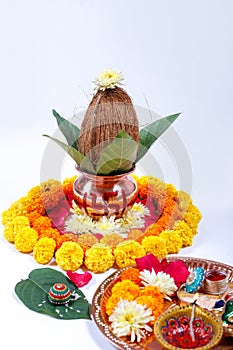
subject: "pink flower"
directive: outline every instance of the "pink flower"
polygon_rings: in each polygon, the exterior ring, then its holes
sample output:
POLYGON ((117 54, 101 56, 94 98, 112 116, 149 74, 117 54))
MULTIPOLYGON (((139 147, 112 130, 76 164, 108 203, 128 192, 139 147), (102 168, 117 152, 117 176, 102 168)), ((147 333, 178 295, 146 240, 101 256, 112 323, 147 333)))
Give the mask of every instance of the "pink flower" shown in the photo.
POLYGON ((70 280, 79 288, 84 286, 89 283, 89 282, 92 278, 92 274, 91 273, 87 271, 82 274, 76 273, 77 272, 67 271, 66 273, 70 280))
POLYGON ((148 254, 143 257, 134 259, 136 260, 136 262, 137 266, 140 271, 147 270, 152 271, 153 268, 156 274, 157 273, 163 270, 160 261, 152 254, 148 254))
POLYGON ((178 259, 179 260, 176 260, 166 264, 163 268, 163 271, 173 277, 174 281, 178 288, 186 281, 190 273, 187 267, 183 261, 178 259))

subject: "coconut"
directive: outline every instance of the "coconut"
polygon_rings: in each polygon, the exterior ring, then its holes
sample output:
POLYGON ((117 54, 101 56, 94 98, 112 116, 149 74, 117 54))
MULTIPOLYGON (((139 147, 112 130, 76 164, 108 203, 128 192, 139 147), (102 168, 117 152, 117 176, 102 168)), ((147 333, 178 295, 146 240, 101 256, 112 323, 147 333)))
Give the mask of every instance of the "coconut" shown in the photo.
POLYGON ((78 141, 78 150, 90 159, 93 165, 95 166, 103 149, 114 139, 121 130, 124 130, 139 144, 139 125, 137 115, 130 97, 125 90, 118 86, 114 86, 114 88, 107 88, 104 90, 98 90, 93 97, 84 116, 81 126, 78 141))

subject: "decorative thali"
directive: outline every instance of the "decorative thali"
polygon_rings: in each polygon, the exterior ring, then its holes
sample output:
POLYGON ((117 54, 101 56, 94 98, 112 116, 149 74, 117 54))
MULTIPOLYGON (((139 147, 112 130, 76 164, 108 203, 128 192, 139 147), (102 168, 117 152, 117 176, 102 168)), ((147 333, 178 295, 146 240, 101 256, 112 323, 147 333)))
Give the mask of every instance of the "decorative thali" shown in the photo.
MULTIPOLYGON (((134 350, 139 350, 143 349, 152 350, 160 350, 164 349, 157 341, 153 334, 138 343, 134 342, 134 344, 124 337, 118 337, 112 333, 107 314, 105 312, 105 306, 106 302, 110 296, 112 287, 119 278, 124 269, 120 269, 111 275, 102 282, 94 294, 92 304, 92 315, 97 326, 104 336, 115 346, 119 349, 134 350)), ((224 271, 226 272, 228 280, 228 290, 233 290, 233 268, 232 266, 211 260, 188 257, 171 256, 166 259, 170 262, 178 259, 182 260, 188 268, 190 272, 194 271, 198 267, 202 267, 206 271, 214 269, 224 271)), ((218 349, 229 350, 233 348, 233 326, 224 324, 223 325, 223 336, 221 342, 212 349, 218 349)), ((217 309, 212 311, 216 317, 221 318, 223 311, 222 309, 217 309)), ((183 303, 178 298, 176 302, 178 305, 183 303)), ((223 295, 219 295, 220 300, 223 295)))

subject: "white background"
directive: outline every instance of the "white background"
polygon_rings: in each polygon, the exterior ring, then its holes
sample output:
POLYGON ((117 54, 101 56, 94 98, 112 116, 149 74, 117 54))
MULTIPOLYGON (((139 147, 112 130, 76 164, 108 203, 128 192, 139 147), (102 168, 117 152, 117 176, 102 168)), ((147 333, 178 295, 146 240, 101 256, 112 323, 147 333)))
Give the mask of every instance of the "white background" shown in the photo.
MULTIPOLYGON (((225 0, 129 1, 95 0, 7 0, 0 0, 0 35, 1 39, 0 68, 0 107, 1 123, 0 146, 1 152, 0 211, 7 209, 12 202, 24 195, 41 180, 41 165, 47 146, 47 140, 42 136, 43 132, 52 135, 56 130, 56 124, 51 112, 53 108, 67 118, 87 107, 93 92, 93 81, 97 73, 108 67, 122 71, 125 77, 125 87, 135 104, 153 110, 161 116, 183 112, 172 128, 152 148, 148 158, 139 164, 140 171, 159 176, 177 187, 188 191, 203 215, 198 235, 195 239, 193 247, 182 250, 183 255, 212 258, 233 265, 232 249, 233 239, 233 187, 232 183, 233 117, 233 2, 225 0)), ((1 317, 4 328, 0 341, 6 350, 10 350, 17 346, 27 349, 54 348, 58 350, 76 346, 80 349, 113 349, 91 321, 57 321, 25 309, 14 296, 13 291, 15 284, 37 266, 28 255, 19 254, 1 238, 0 266, 2 278, 0 294, 1 306, 1 317)), ((74 163, 62 154, 63 160, 60 178, 75 174, 74 163)), ((98 275, 84 291, 90 299, 98 285, 106 276, 98 275)), ((59 151, 54 147, 54 161, 59 151)), ((48 175, 54 175, 50 165, 48 175)))

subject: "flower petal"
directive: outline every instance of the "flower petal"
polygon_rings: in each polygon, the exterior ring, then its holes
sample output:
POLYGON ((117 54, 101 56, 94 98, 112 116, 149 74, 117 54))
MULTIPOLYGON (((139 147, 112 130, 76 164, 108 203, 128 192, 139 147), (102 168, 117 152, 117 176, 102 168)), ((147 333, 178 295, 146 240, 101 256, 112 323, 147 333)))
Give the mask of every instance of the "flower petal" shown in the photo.
POLYGON ((187 267, 183 261, 179 259, 169 263, 165 266, 164 265, 163 271, 173 277, 174 281, 178 288, 186 281, 190 273, 187 267))
POLYGON ((156 274, 157 273, 163 270, 160 262, 153 254, 149 254, 147 255, 143 256, 145 257, 137 258, 135 259, 137 266, 140 271, 147 270, 152 271, 153 268, 156 274))
POLYGON ((81 274, 74 272, 73 272, 69 270, 69 271, 66 272, 70 280, 79 288, 84 286, 89 283, 89 282, 92 278, 92 274, 90 272, 86 271, 85 273, 81 274))

